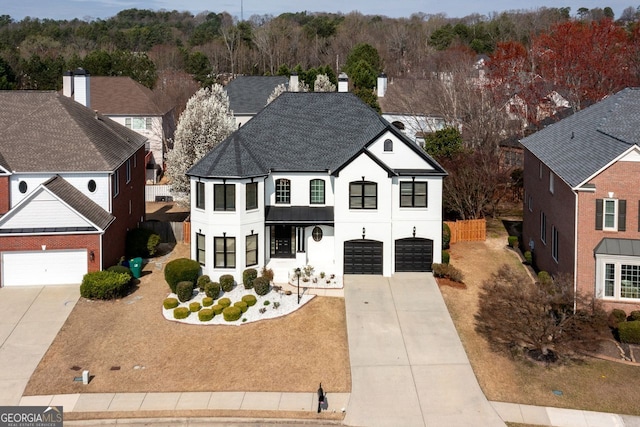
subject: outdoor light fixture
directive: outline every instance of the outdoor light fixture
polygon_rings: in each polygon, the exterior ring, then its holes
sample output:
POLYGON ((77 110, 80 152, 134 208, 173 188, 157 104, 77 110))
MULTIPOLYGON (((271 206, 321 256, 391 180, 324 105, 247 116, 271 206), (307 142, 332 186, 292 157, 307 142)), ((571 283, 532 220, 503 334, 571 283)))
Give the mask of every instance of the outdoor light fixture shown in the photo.
POLYGON ((362 229, 362 238, 365 239, 365 236, 366 230, 364 226, 362 229))
POLYGON ((301 270, 300 268, 296 268, 295 271, 296 277, 297 275, 297 289, 298 301, 298 305, 300 302, 301 297, 300 294, 300 288, 299 284, 300 282, 301 270))
POLYGON ((92 262, 96 261, 95 260, 95 254, 93 250, 91 250, 89 254, 90 260, 92 262))
POLYGON ((413 236, 415 239, 416 233, 416 228, 414 225, 413 230, 413 236))

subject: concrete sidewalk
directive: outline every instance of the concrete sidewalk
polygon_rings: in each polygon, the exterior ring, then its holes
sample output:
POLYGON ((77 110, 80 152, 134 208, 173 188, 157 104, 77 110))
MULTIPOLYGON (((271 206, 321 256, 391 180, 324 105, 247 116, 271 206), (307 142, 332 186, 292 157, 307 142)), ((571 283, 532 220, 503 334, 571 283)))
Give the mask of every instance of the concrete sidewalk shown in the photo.
POLYGON ((350 276, 345 286, 345 299, 352 377, 352 392, 344 424, 355 426, 474 426, 506 426, 482 393, 439 290, 432 273, 401 273, 390 278, 378 276, 350 276))
POLYGON ((79 297, 79 285, 63 286, 0 288, 0 348, 0 405, 18 405, 26 384, 75 305, 79 297))

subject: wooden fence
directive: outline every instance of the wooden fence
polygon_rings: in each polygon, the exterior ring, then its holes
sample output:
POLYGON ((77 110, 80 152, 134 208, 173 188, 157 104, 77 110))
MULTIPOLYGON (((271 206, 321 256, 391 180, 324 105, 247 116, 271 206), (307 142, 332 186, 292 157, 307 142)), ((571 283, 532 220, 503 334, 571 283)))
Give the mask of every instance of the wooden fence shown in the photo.
POLYGON ((451 234, 450 244, 463 241, 484 241, 486 238, 486 219, 474 219, 476 220, 446 221, 445 222, 449 227, 451 234))
POLYGON ((173 243, 179 242, 190 243, 190 222, 186 221, 180 222, 146 221, 141 223, 141 227, 152 231, 160 236, 162 242, 173 243))

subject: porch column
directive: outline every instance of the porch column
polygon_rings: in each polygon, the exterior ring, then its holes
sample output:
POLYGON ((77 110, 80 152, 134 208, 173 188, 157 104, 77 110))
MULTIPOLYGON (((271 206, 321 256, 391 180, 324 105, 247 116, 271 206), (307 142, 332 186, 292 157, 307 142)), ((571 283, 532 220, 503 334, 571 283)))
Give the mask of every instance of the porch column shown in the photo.
POLYGON ((303 253, 306 251, 305 244, 305 227, 296 227, 296 233, 297 239, 296 252, 300 252, 303 253))

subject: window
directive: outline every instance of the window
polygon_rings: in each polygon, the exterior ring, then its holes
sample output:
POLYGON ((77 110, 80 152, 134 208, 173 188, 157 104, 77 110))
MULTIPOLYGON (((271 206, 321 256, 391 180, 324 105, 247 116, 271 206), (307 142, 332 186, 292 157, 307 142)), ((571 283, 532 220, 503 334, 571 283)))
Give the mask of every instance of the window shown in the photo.
POLYGON ((377 209, 377 183, 363 181, 359 182, 350 182, 349 197, 350 197, 349 204, 349 209, 377 209))
POLYGON ((286 179, 277 179, 276 182, 276 204, 290 204, 290 180, 286 179))
POLYGON ((386 139, 384 142, 384 151, 387 152, 392 152, 393 150, 393 141, 390 139, 386 139))
POLYGON ((615 264, 606 263, 605 266, 604 289, 604 295, 607 297, 614 297, 615 283, 615 264))
POLYGON ((633 265, 621 264, 621 289, 620 298, 633 298, 635 299, 640 298, 640 265, 633 265))
POLYGON ((129 183, 131 180, 131 161, 129 158, 126 162, 126 169, 125 167, 126 173, 126 183, 129 183))
POLYGON ((125 118, 125 127, 136 130, 152 130, 152 118, 136 117, 131 118, 131 117, 125 118))
POLYGON ((258 209, 258 183, 248 183, 245 185, 246 197, 246 210, 258 209))
POLYGON ((258 264, 258 234, 253 234, 246 236, 246 265, 247 267, 258 264))
POLYGON ((235 238, 231 237, 215 237, 214 240, 215 253, 214 254, 214 264, 216 268, 235 268, 235 238))
POLYGON ((552 228, 552 256, 555 261, 558 262, 558 231, 557 229, 554 225, 552 228))
POLYGON ((315 242, 317 242, 321 241, 323 236, 323 232, 321 228, 317 226, 312 230, 312 237, 315 242))
POLYGON ((325 204, 325 181, 320 179, 314 179, 310 181, 310 204, 325 204))
POLYGON ((539 164, 539 179, 542 179, 543 175, 543 166, 541 162, 539 164))
POLYGON ((196 208, 201 209, 205 209, 205 183, 203 182, 196 182, 196 208))
POLYGON ((214 184, 214 211, 235 211, 235 184, 214 184))
POLYGON ((606 298, 623 299, 640 299, 640 261, 628 258, 627 260, 615 260, 611 259, 599 260, 597 266, 598 272, 596 277, 600 277, 601 282, 597 285, 598 289, 597 294, 602 297, 606 298))
POLYGON ((547 241, 546 236, 546 214, 543 212, 541 212, 540 227, 540 239, 545 245, 547 241))
POLYGON ((23 194, 27 192, 28 186, 26 182, 27 181, 20 181, 19 184, 19 188, 18 186, 20 193, 22 193, 23 194))
POLYGON ((199 233, 196 233, 196 259, 200 264, 204 266, 205 265, 206 245, 206 240, 204 235, 199 233))
POLYGON ((597 230, 614 231, 626 231, 626 200, 622 200, 609 198, 607 199, 596 199, 596 220, 595 229, 597 230))
POLYGON ((93 193, 96 190, 97 186, 95 180, 91 179, 93 180, 89 180, 88 185, 88 190, 93 193))
POLYGON ((533 200, 531 195, 529 195, 527 201, 528 208, 531 213, 533 210, 533 200))
POLYGON ((400 182, 400 207, 427 207, 427 182, 400 182))
POLYGON ((113 195, 114 197, 117 196, 119 193, 119 170, 116 170, 114 174, 112 176, 113 195))
POLYGON ((549 176, 549 192, 553 194, 554 192, 554 173, 550 171, 549 176))

